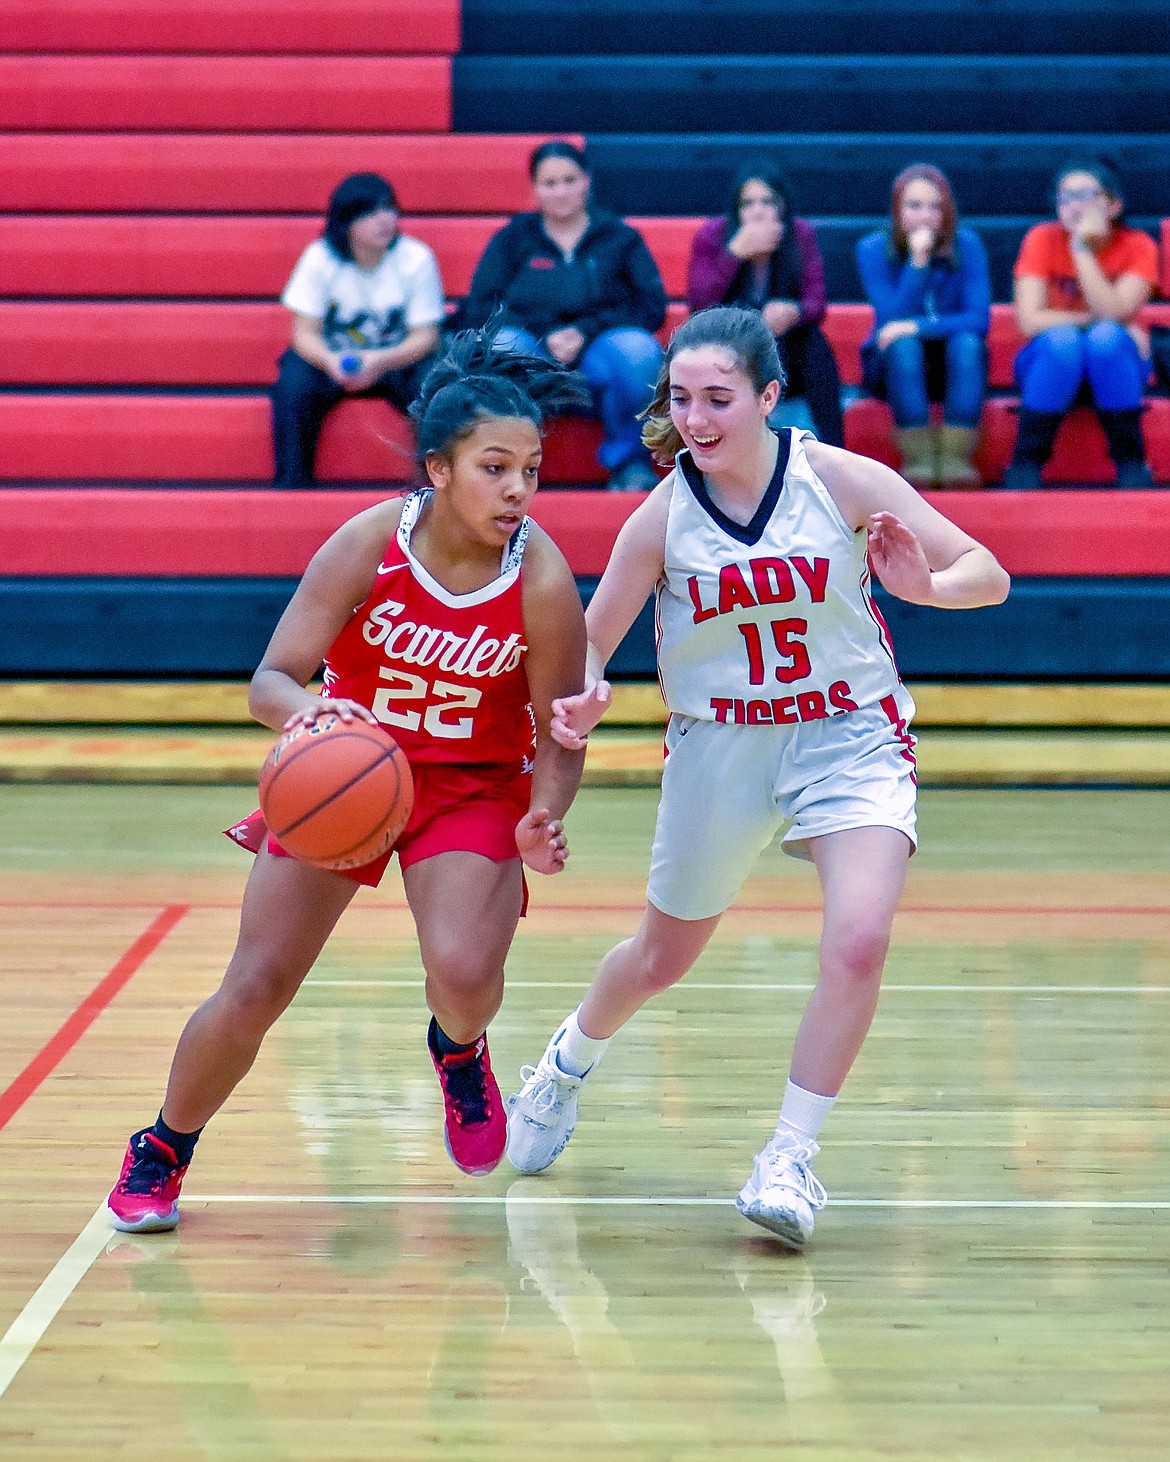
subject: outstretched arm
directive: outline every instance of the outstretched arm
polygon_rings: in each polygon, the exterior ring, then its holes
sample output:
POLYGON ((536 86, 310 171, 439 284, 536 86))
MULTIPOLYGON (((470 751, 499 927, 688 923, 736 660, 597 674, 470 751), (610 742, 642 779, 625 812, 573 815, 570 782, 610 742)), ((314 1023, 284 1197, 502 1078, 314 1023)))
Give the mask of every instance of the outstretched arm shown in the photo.
POLYGON ((664 573, 666 523, 673 477, 667 477, 625 523, 616 540, 609 561, 585 616, 588 635, 584 688, 579 694, 559 697, 553 701, 552 735, 564 748, 582 750, 593 727, 600 721, 610 701, 610 686, 604 679, 605 667, 664 573))
POLYGON ((305 688, 319 667, 337 635, 369 593, 383 549, 401 514, 401 501, 377 505, 344 524, 314 556, 279 622, 249 686, 249 710, 258 721, 274 730, 289 729, 299 721, 309 723, 322 712, 335 712, 347 721, 359 718, 378 725, 371 711, 354 701, 318 697, 305 688))
POLYGON ((577 692, 583 684, 585 653, 585 622, 578 590, 564 557, 544 532, 535 526, 525 554, 523 578, 523 609, 527 647, 526 669, 536 729, 536 743, 529 811, 516 828, 517 847, 526 866, 545 874, 560 872, 568 855, 563 819, 577 792, 584 763, 584 750, 566 748, 553 739, 551 728, 554 698, 577 692))
POLYGON ((825 484, 847 524, 855 530, 866 528, 871 563, 885 589, 908 602, 950 609, 972 608, 1004 602, 1010 588, 1010 578, 991 552, 933 508, 894 471, 870 459, 820 443, 810 443, 808 449, 809 462, 825 484))

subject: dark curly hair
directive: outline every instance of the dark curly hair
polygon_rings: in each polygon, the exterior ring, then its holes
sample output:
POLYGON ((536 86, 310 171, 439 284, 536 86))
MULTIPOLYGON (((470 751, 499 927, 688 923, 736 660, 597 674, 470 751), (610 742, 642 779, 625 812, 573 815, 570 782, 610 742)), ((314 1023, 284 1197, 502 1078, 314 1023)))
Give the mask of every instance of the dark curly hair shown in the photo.
POLYGON ((409 413, 416 432, 416 454, 421 465, 431 454, 447 455, 484 420, 501 417, 524 418, 541 427, 548 416, 573 407, 588 406, 593 398, 583 377, 551 360, 506 349, 496 343, 501 324, 493 319, 481 329, 462 331, 451 338, 445 352, 427 374, 409 413))

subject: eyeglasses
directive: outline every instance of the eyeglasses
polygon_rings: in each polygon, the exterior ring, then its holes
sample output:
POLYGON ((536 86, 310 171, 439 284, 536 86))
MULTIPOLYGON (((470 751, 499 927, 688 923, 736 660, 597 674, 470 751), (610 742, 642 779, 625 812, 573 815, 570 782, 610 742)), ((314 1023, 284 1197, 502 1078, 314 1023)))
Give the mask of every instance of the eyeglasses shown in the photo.
POLYGON ((1058 206, 1076 203, 1088 203, 1093 202, 1105 196, 1104 190, 1099 187, 1084 187, 1073 189, 1061 189, 1057 195, 1058 206))

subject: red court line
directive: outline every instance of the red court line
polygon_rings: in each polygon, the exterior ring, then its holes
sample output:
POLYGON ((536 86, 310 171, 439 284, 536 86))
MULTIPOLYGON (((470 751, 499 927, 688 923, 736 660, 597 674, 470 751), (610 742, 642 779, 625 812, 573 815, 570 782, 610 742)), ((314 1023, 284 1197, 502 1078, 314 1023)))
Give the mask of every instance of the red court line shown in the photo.
POLYGON ((81 1038, 90 1026, 189 911, 190 905, 168 905, 152 922, 93 989, 37 1054, 0 1095, 0 1130, 4 1127, 81 1038))

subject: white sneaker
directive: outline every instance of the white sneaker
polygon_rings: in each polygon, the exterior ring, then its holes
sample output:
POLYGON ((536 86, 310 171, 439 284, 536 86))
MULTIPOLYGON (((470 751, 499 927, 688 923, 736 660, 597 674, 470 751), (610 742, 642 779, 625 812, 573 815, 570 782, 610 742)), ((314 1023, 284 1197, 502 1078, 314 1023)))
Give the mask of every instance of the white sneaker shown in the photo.
POLYGON ((826 1190, 808 1166, 819 1150, 817 1143, 774 1137, 756 1156, 752 1174, 736 1198, 736 1208, 745 1217, 770 1231, 786 1246, 796 1251, 802 1250, 812 1236, 816 1213, 827 1204, 826 1190))
POLYGON ((560 1067, 557 1057, 557 1043, 564 1030, 563 1025, 551 1039, 537 1066, 523 1066, 519 1072, 524 1084, 520 1092, 509 1097, 506 1154, 513 1166, 523 1173, 531 1174, 543 1171, 551 1165, 567 1145, 575 1126, 580 1088, 585 1078, 572 1076, 560 1067))

